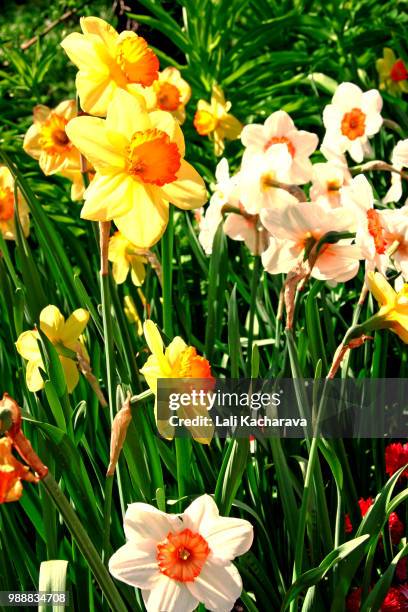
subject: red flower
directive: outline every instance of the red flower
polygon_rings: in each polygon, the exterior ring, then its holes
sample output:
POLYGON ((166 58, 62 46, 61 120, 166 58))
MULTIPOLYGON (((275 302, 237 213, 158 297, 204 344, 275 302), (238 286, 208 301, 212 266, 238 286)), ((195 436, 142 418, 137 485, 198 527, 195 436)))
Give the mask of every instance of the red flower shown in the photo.
POLYGON ((398 563, 396 569, 396 579, 402 582, 407 580, 408 578, 407 565, 407 557, 403 557, 398 563))
MULTIPOLYGON (((381 605, 380 612, 403 612, 408 610, 408 585, 404 584, 396 587, 391 587, 388 592, 381 605)), ((353 589, 348 596, 346 602, 346 612, 360 612, 361 598, 362 589, 360 586, 359 588, 353 589)))
POLYGON ((349 594, 346 601, 346 611, 349 612, 359 612, 360 608, 362 588, 360 586, 359 588, 353 589, 349 594))
MULTIPOLYGON (((360 498, 358 501, 359 506, 362 518, 363 517, 364 517, 369 509, 373 504, 373 498, 370 497, 366 499, 360 498)), ((350 519, 349 514, 346 514, 345 519, 345 531, 346 533, 350 533, 353 531, 353 527, 350 519)))
POLYGON ((399 544, 400 541, 404 534, 405 529, 404 525, 398 516, 396 512, 392 512, 389 517, 389 523, 388 521, 391 537, 392 543, 395 545, 399 544))
POLYGON ((388 592, 380 608, 381 612, 402 612, 408 610, 408 589, 407 585, 400 585, 402 586, 391 587, 388 592))
MULTIPOLYGON (((404 444, 398 443, 392 443, 387 446, 385 450, 385 456, 386 472, 390 477, 403 466, 408 463, 408 443, 404 444)), ((408 469, 403 472, 402 477, 408 478, 408 469)))

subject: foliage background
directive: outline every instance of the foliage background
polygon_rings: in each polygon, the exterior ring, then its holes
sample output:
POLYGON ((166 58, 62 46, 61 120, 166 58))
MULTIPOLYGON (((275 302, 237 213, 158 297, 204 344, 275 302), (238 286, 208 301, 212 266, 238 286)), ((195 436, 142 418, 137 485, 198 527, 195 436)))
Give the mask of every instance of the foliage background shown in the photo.
MULTIPOLYGON (((106 365, 113 374, 117 410, 127 389, 136 394, 144 387, 137 374, 147 355, 145 343, 123 314, 123 296, 132 295, 142 319, 148 314, 161 325, 163 318, 160 286, 153 271, 149 271, 143 291, 148 307, 130 283, 117 289, 111 282, 114 337, 114 362, 106 364, 100 306, 98 246, 93 225, 79 218, 80 206, 70 200, 68 181, 56 176, 46 178, 22 149, 23 135, 30 125, 33 105, 40 103, 53 107, 61 100, 75 95, 75 70, 58 44, 65 34, 78 29, 78 15, 98 15, 120 28, 133 27, 155 47, 162 65, 176 65, 194 90, 184 127, 188 158, 211 184, 216 164, 211 143, 199 137, 191 123, 198 98, 209 99, 213 81, 220 83, 232 105, 232 112, 244 123, 261 121, 278 108, 289 112, 299 127, 323 134, 321 115, 338 82, 351 81, 366 89, 378 86, 375 62, 387 45, 407 62, 406 28, 408 19, 405 2, 365 0, 346 2, 247 0, 196 0, 127 2, 130 10, 121 14, 121 2, 29 2, 3 2, 0 20, 0 145, 25 177, 32 215, 30 239, 19 238, 17 246, 0 244, 0 393, 9 392, 25 410, 27 434, 69 498, 98 550, 107 557, 123 543, 122 512, 128 503, 140 500, 163 506, 165 500, 182 499, 181 505, 202 492, 215 493, 222 510, 249 518, 257 528, 254 548, 237 563, 244 580, 243 609, 278 610, 292 579, 293 560, 300 546, 303 570, 316 566, 345 538, 339 525, 346 510, 358 525, 357 499, 385 491, 383 441, 373 440, 332 441, 320 449, 307 516, 305 543, 296 540, 309 448, 305 441, 277 440, 260 443, 255 456, 249 455, 247 445, 215 440, 208 449, 197 444, 164 442, 155 437, 151 403, 136 404, 110 508, 107 504, 105 471, 109 452, 110 418, 83 378, 70 398, 61 388, 51 357, 46 390, 34 396, 26 390, 23 364, 13 345, 20 332, 33 326, 43 305, 56 304, 66 314, 81 306, 89 309, 93 320, 86 334, 93 368, 107 394, 106 365), (19 46, 71 9, 78 11, 24 51, 19 46)), ((276 318, 281 279, 263 274, 245 247, 217 234, 213 257, 207 259, 198 243, 192 214, 176 213, 173 266, 173 330, 208 356, 217 375, 292 376, 282 323, 276 318), (255 321, 254 335, 258 350, 248 355, 248 330, 253 317, 255 321)), ((67 559, 73 610, 107 609, 89 569, 42 487, 27 486, 20 504, 0 506, 0 590, 37 588, 40 560, 67 559)), ((337 345, 350 324, 362 284, 362 273, 351 282, 333 288, 313 280, 299 302, 296 335, 298 373, 313 378, 320 361, 325 375, 337 345)), ((387 543, 368 570, 362 563, 355 575, 343 567, 308 591, 302 609, 328 610, 336 598, 339 611, 350 584, 376 581, 392 560, 392 547, 387 543)), ((353 376, 407 377, 407 350, 396 337, 379 332, 373 342, 353 354, 349 366, 353 376)), ((395 142, 408 134, 407 101, 384 93, 384 117, 393 120, 375 140, 375 158, 388 160, 395 142)), ((143 606, 138 594, 121 584, 117 585, 129 607, 143 606)), ((241 149, 239 141, 227 144, 226 154, 233 168, 239 165, 241 149)), ((371 547, 385 522, 385 500, 377 522, 369 525, 371 547)), ((384 195, 390 178, 385 175, 371 176, 378 198, 384 195)), ((371 299, 363 308, 362 319, 373 311, 371 299)))

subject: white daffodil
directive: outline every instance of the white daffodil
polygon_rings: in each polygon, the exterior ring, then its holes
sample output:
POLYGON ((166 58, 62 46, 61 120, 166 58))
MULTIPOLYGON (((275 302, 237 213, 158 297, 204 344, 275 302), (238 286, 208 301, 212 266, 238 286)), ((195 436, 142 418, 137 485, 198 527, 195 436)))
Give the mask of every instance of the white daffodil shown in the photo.
POLYGON ((325 107, 323 114, 323 120, 326 132, 321 148, 340 154, 348 151, 351 157, 358 163, 362 162, 364 157, 372 152, 368 139, 380 131, 383 120, 380 113, 382 108, 382 98, 377 90, 370 90, 364 93, 356 84, 346 82, 340 84, 336 90, 331 103, 325 107))
POLYGON ((167 514, 145 503, 130 504, 125 515, 124 528, 127 541, 109 560, 109 570, 114 577, 130 585, 141 589, 147 612, 192 612, 202 602, 207 609, 219 612, 229 612, 242 591, 242 582, 239 572, 232 563, 234 558, 248 551, 253 542, 253 527, 248 521, 234 518, 221 517, 216 504, 209 495, 202 495, 192 502, 182 515, 167 514))

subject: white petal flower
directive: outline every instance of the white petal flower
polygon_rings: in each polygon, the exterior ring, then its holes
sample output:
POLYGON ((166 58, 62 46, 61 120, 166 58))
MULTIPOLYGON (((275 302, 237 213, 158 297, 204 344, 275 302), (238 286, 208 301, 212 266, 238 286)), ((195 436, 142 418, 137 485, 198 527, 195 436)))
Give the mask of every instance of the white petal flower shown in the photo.
POLYGON ((351 157, 358 163, 362 162, 364 157, 370 154, 371 148, 368 139, 379 131, 383 121, 381 116, 382 102, 381 96, 377 90, 371 90, 364 93, 356 84, 346 82, 339 85, 332 99, 332 103, 326 106, 323 112, 323 120, 326 132, 322 145, 324 149, 343 155, 347 150, 351 157))
POLYGON ((310 155, 315 151, 319 140, 315 134, 305 131, 296 129, 293 121, 285 111, 277 111, 270 115, 266 120, 264 125, 256 124, 248 125, 244 127, 241 135, 242 144, 249 149, 261 153, 267 153, 277 145, 281 144, 285 145, 290 156, 290 162, 287 175, 287 182, 294 184, 306 184, 310 179, 312 171, 312 165, 309 159, 310 155))
POLYGON ((318 163, 313 165, 312 182, 310 190, 310 198, 313 202, 319 198, 324 198, 329 205, 334 208, 341 205, 341 188, 348 183, 350 176, 347 166, 343 166, 333 161, 329 161, 325 163, 318 163))
MULTIPOLYGON (((399 141, 393 150, 391 158, 391 163, 396 169, 400 171, 404 168, 408 168, 408 139, 399 141)), ((402 198, 402 182, 401 177, 398 173, 392 172, 391 175, 391 185, 387 193, 383 199, 383 203, 397 202, 402 198)))
MULTIPOLYGON (((348 211, 342 208, 331 209, 326 204, 318 202, 302 202, 279 209, 261 211, 261 221, 272 236, 269 248, 262 256, 262 261, 265 269, 272 274, 289 272, 300 260, 306 248, 311 244, 315 244, 327 233, 331 231, 344 232, 350 231, 354 226, 355 222, 353 215, 348 211)), ((356 246, 351 244, 352 239, 343 239, 333 244, 326 243, 321 248, 311 274, 313 277, 323 280, 333 280, 337 282, 343 282, 350 279, 356 275, 359 267, 360 249, 356 246)))
POLYGON ((114 577, 128 584, 141 589, 147 612, 192 612, 201 601, 210 611, 229 612, 242 591, 242 582, 238 571, 231 562, 235 557, 248 551, 253 542, 253 527, 248 521, 220 516, 217 506, 210 496, 202 495, 191 504, 182 515, 166 514, 147 504, 136 503, 129 506, 125 516, 125 533, 128 541, 109 560, 109 569, 114 577))

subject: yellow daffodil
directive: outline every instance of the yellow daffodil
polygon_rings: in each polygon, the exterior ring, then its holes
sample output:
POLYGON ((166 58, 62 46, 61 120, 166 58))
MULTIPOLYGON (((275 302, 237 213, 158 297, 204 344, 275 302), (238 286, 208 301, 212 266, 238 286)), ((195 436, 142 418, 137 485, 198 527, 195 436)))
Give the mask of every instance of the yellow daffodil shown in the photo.
POLYGON ((197 111, 194 118, 194 125, 197 131, 201 135, 208 135, 214 142, 215 155, 221 155, 224 150, 224 139, 234 140, 233 139, 239 138, 243 127, 237 118, 228 112, 231 107, 231 103, 226 101, 220 86, 214 85, 210 104, 204 100, 200 99, 197 106, 197 111))
MULTIPOLYGON (((66 321, 64 317, 56 306, 50 304, 40 312, 40 328, 57 350, 65 375, 68 391, 72 393, 79 380, 79 374, 76 363, 72 358, 66 355, 70 351, 75 353, 79 351, 87 358, 86 350, 79 337, 83 332, 89 320, 89 312, 81 308, 74 311, 66 321)), ((44 382, 39 369, 44 369, 39 343, 39 334, 37 330, 31 330, 22 333, 16 343, 17 350, 22 357, 28 361, 26 369, 26 379, 28 390, 36 392, 43 388, 44 382)))
POLYGON ((381 273, 377 272, 369 272, 367 276, 367 284, 369 289, 379 304, 380 310, 363 325, 367 330, 376 329, 387 328, 394 332, 400 337, 403 342, 408 343, 408 284, 404 284, 403 288, 397 293, 381 273))
POLYGON ((120 232, 117 232, 109 239, 108 258, 113 264, 112 270, 114 279, 117 284, 123 283, 127 279, 129 268, 131 272, 131 278, 134 285, 141 286, 145 277, 145 264, 148 260, 143 255, 143 251, 126 239, 120 232))
POLYGON ((0 438, 0 504, 19 500, 23 493, 22 480, 33 482, 39 482, 33 473, 30 472, 28 467, 19 462, 12 454, 12 440, 6 437, 0 438))
MULTIPOLYGON (((161 435, 167 438, 172 438, 174 434, 174 428, 169 423, 168 419, 157 419, 157 380, 164 378, 178 378, 207 379, 211 388, 213 379, 209 362, 204 357, 197 355, 196 347, 188 346, 180 336, 175 337, 165 350, 163 341, 156 325, 151 320, 147 320, 143 327, 145 337, 151 353, 143 367, 140 371, 144 376, 149 387, 156 396, 155 414, 159 431, 161 435)), ((189 428, 194 438, 201 443, 210 443, 215 427, 211 425, 201 425, 189 428)), ((191 418, 195 416, 209 416, 206 407, 200 404, 196 406, 187 406, 178 410, 178 414, 191 418)))
POLYGON ((77 114, 75 100, 62 101, 54 110, 42 105, 37 105, 33 112, 33 124, 26 133, 23 145, 25 152, 38 161, 41 169, 47 176, 68 169, 80 169, 80 154, 70 140, 66 132, 67 123, 77 114))
POLYGON ((384 48, 383 53, 383 58, 378 59, 376 62, 376 66, 379 76, 379 88, 382 90, 386 90, 395 95, 401 95, 401 92, 408 93, 408 71, 402 59, 397 59, 393 50, 389 48, 384 48))
POLYGON ((82 109, 89 114, 100 116, 105 116, 109 105, 115 92, 119 88, 136 95, 149 95, 148 89, 158 77, 159 62, 157 57, 144 39, 132 31, 125 31, 120 34, 109 24, 100 18, 92 17, 81 18, 80 23, 83 34, 75 33, 70 34, 63 40, 61 44, 70 59, 79 69, 76 79, 76 85, 82 109))
MULTIPOLYGON (((142 336, 143 334, 143 329, 142 322, 133 299, 129 294, 124 297, 124 309, 125 315, 129 323, 137 325, 136 326, 137 335, 142 336)), ((143 294, 142 294, 141 290, 138 290, 140 295, 144 298, 143 294)))
MULTIPOLYGON (((0 231, 4 238, 10 240, 15 240, 15 223, 14 216, 15 208, 14 181, 13 177, 9 169, 5 166, 0 166, 0 231)), ((27 236, 29 232, 29 210, 26 202, 18 190, 18 210, 20 222, 24 233, 27 236)))
POLYGON ((67 127, 69 137, 95 168, 96 174, 84 195, 85 202, 81 215, 85 219, 103 221, 114 220, 116 226, 127 239, 141 248, 148 248, 157 242, 165 231, 168 222, 169 202, 182 209, 188 210, 200 207, 206 200, 206 190, 203 180, 190 164, 183 159, 185 150, 184 138, 178 123, 169 112, 157 110, 148 114, 140 100, 118 88, 109 106, 106 120, 94 117, 83 116, 73 119, 67 127))
POLYGON ((178 120, 180 124, 184 123, 186 114, 185 111, 185 106, 191 98, 191 90, 190 86, 181 76, 180 71, 173 67, 167 67, 160 73, 157 81, 152 86, 156 96, 155 104, 158 109, 171 112, 174 117, 178 120))

